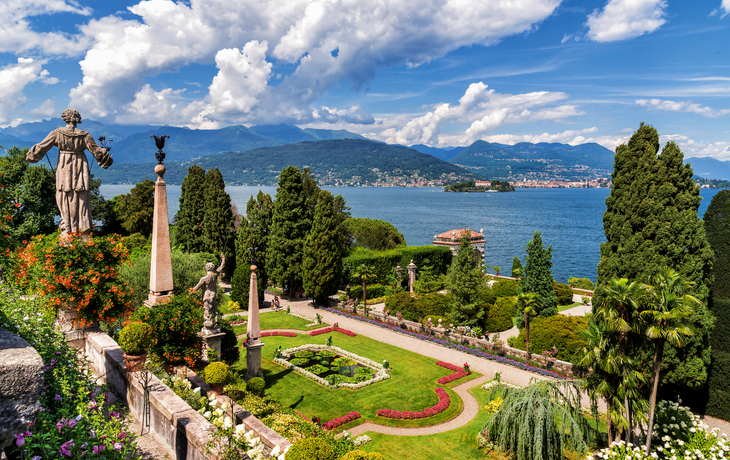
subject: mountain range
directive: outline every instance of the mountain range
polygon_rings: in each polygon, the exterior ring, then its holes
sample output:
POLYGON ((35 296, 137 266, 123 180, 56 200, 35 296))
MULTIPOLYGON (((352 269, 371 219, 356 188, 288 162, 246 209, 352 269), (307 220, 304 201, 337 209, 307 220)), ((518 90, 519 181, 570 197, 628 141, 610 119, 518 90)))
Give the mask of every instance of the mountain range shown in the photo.
MULTIPOLYGON (((168 126, 104 124, 93 120, 84 120, 80 128, 90 132, 94 137, 104 136, 112 141, 109 145, 115 161, 114 172, 105 170, 101 175, 114 182, 138 181, 147 176, 136 166, 154 161, 155 145, 150 135, 170 135, 165 148, 169 170, 175 162, 182 164, 190 162, 228 168, 234 163, 238 164, 245 158, 254 163, 237 168, 236 183, 263 183, 269 176, 257 178, 241 171, 266 171, 298 158, 297 166, 310 165, 317 175, 331 178, 335 183, 364 181, 370 184, 379 175, 394 176, 398 170, 407 172, 407 178, 424 170, 424 161, 431 157, 454 165, 449 169, 437 161, 428 176, 431 181, 442 175, 455 174, 463 178, 482 177, 497 179, 571 180, 610 176, 613 168, 613 151, 594 143, 575 145, 552 143, 520 143, 512 145, 477 141, 467 147, 434 147, 418 144, 410 147, 391 145, 366 139, 362 136, 345 130, 304 129, 291 125, 259 125, 250 127, 236 125, 214 130, 199 130, 168 126), (360 152, 371 149, 380 153, 361 165, 351 162, 352 158, 340 151, 339 147, 360 152), (365 141, 369 144, 328 144, 321 141, 348 140, 365 141), (390 162, 383 152, 391 153, 401 164, 390 162), (259 163, 262 156, 268 158, 266 166, 259 163), (287 147, 283 149, 257 150, 283 146, 287 147), (419 152, 429 157, 413 156, 419 152), (348 179, 345 172, 353 174, 348 179), (252 154, 242 155, 255 150, 252 154)), ((0 129, 0 146, 6 147, 29 147, 40 141, 51 131, 66 124, 59 118, 0 129)), ((730 163, 710 158, 685 158, 685 163, 691 163, 696 177, 730 180, 730 163)))

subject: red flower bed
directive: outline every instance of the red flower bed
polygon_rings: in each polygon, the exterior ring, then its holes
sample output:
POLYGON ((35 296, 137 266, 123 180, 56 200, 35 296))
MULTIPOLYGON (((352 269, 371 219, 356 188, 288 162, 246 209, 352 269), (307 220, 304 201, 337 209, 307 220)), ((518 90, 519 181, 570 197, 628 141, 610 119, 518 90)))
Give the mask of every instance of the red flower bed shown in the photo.
POLYGON ((325 328, 314 330, 309 333, 310 336, 315 336, 332 332, 338 332, 354 338, 357 334, 351 331, 338 327, 328 327, 325 328))
POLYGON ((441 361, 437 361, 436 365, 455 371, 456 373, 440 378, 437 382, 443 385, 459 379, 464 377, 470 374, 470 372, 465 372, 464 368, 448 363, 441 361))
POLYGON ((331 430, 345 424, 357 419, 362 416, 357 412, 352 412, 344 416, 336 418, 325 423, 321 426, 327 430, 331 430))
POLYGON ((230 320, 229 323, 234 326, 237 325, 244 324, 248 321, 245 319, 239 319, 235 320, 230 320))
POLYGON ((297 335, 296 333, 280 331, 272 331, 270 332, 261 332, 261 337, 274 336, 292 337, 296 337, 297 335))
POLYGON ((377 415, 382 417, 394 419, 419 419, 434 416, 446 410, 450 405, 450 398, 447 392, 442 388, 436 388, 435 391, 438 395, 439 401, 435 406, 417 412, 407 411, 400 411, 388 409, 380 409, 377 411, 377 415))

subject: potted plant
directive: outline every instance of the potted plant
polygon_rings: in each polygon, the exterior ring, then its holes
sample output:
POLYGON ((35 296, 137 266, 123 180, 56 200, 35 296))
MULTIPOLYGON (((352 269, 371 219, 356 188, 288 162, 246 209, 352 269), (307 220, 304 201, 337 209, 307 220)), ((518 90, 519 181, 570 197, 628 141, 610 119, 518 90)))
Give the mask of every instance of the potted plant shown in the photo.
POLYGON ((210 387, 211 392, 217 395, 223 394, 223 388, 230 375, 229 366, 222 362, 213 362, 204 368, 203 373, 203 379, 210 387))
POLYGON ((153 329, 149 324, 142 322, 134 322, 125 326, 119 333, 119 344, 124 353, 125 361, 128 371, 134 372, 138 371, 143 367, 147 357, 147 352, 156 342, 153 329))

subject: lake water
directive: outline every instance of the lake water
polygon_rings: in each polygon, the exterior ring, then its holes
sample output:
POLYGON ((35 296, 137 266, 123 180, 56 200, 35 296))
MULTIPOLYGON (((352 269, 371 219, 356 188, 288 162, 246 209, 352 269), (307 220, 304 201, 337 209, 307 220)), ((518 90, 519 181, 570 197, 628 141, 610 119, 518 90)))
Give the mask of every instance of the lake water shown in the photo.
MULTIPOLYGON (((544 244, 553 246, 553 275, 557 281, 566 282, 569 276, 587 277, 595 281, 597 264, 600 258, 600 245, 605 239, 602 220, 609 189, 519 189, 511 193, 445 193, 439 188, 395 188, 327 187, 333 194, 341 194, 346 200, 353 217, 376 218, 391 222, 405 237, 408 245, 430 245, 435 235, 452 229, 468 227, 476 231, 483 229, 486 241, 486 263, 501 266, 503 273, 509 274, 515 255, 524 263, 525 247, 535 231, 541 231, 544 244)), ((242 214, 250 195, 258 193, 259 187, 238 186, 225 188, 242 214)), ((180 187, 167 185, 170 220, 176 214, 179 205, 180 187)), ((108 199, 118 194, 128 193, 132 185, 102 185, 101 192, 108 199)), ((717 190, 704 189, 700 192, 703 199, 698 212, 702 216, 717 190)), ((260 187, 264 192, 275 196, 276 187, 260 187)))

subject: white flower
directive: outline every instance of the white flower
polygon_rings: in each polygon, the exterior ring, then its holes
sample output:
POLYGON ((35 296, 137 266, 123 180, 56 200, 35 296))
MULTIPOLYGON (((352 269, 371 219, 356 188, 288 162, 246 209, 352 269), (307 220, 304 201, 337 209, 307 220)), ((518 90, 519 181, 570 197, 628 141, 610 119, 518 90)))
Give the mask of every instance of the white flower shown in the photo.
POLYGON ((210 411, 206 411, 203 415, 203 417, 207 419, 208 420, 210 420, 212 415, 210 411))

